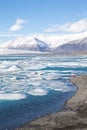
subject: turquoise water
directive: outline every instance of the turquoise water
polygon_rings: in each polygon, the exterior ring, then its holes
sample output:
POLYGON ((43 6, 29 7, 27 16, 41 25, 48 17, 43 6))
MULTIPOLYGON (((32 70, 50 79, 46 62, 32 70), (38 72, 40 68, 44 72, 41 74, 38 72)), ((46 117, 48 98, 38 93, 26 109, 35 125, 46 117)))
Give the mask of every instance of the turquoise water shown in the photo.
POLYGON ((53 55, 32 55, 28 56, 0 56, 0 130, 10 130, 14 129, 14 128, 24 124, 29 121, 36 119, 38 117, 58 111, 59 111, 63 108, 65 101, 71 97, 75 92, 76 91, 76 87, 72 85, 72 84, 69 80, 70 77, 74 74, 79 75, 87 73, 87 56, 81 56, 53 55))

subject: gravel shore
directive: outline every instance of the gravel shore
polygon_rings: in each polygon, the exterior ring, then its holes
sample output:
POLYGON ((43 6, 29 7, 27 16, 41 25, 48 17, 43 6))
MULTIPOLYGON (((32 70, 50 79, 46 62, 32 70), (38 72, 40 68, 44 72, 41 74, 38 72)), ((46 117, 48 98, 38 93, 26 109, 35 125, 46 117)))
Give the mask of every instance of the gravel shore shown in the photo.
POLYGON ((75 95, 70 99, 67 101, 66 106, 67 109, 61 112, 51 114, 38 119, 29 123, 28 123, 22 127, 20 128, 15 129, 18 130, 87 130, 87 75, 82 75, 84 76, 79 76, 73 77, 70 79, 73 84, 77 86, 77 91, 75 95))

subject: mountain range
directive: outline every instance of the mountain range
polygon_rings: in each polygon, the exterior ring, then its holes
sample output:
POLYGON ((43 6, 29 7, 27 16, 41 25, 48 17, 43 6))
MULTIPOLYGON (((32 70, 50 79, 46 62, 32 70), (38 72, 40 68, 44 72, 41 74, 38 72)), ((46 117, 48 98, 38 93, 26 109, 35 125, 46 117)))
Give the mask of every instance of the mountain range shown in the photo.
POLYGON ((51 35, 52 36, 48 35, 34 35, 30 36, 27 36, 19 37, 13 40, 8 41, 0 45, 0 49, 4 49, 17 50, 24 50, 31 51, 46 52, 57 52, 61 53, 80 52, 87 52, 87 37, 85 36, 81 37, 83 36, 79 35, 75 37, 74 37, 70 35, 63 36, 51 35))

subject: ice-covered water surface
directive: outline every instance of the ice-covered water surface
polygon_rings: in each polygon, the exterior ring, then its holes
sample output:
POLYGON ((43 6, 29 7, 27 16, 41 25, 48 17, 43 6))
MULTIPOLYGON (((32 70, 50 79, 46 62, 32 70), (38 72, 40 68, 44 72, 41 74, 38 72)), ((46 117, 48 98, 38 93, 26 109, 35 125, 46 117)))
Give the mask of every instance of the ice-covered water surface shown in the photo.
POLYGON ((61 55, 63 56, 57 55, 46 55, 42 56, 38 55, 31 55, 29 56, 0 56, 0 130, 9 129, 9 130, 24 123, 37 117, 42 115, 54 112, 61 109, 65 101, 75 92, 76 88, 70 83, 68 79, 71 75, 87 73, 87 56, 71 56, 61 55), (5 124, 3 123, 6 122, 5 124))

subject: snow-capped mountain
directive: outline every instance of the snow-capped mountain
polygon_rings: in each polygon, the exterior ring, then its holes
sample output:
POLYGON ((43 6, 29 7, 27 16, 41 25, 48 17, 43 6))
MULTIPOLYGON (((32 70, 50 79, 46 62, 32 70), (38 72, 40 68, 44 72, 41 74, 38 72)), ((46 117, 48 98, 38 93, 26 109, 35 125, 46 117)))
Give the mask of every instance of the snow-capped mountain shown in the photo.
POLYGON ((11 40, 0 45, 0 49, 4 49, 17 50, 23 50, 32 51, 47 52, 72 52, 87 51, 87 32, 85 33, 78 34, 68 35, 44 35, 40 34, 28 36, 19 37, 13 40, 11 40))
POLYGON ((64 53, 68 52, 66 53, 80 52, 87 52, 87 37, 79 40, 71 41, 60 46, 55 49, 56 52, 63 52, 61 53, 66 52, 64 53))
POLYGON ((0 47, 3 49, 13 49, 22 50, 35 51, 39 51, 44 52, 45 51, 49 51, 49 47, 48 46, 45 42, 38 39, 39 38, 31 37, 20 37, 14 40, 9 41, 5 43, 0 47))

